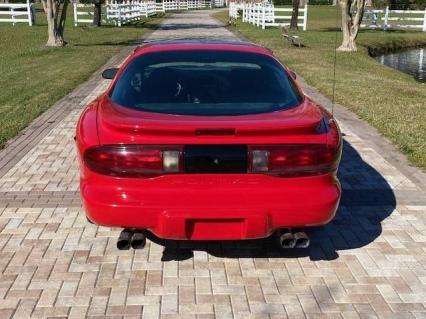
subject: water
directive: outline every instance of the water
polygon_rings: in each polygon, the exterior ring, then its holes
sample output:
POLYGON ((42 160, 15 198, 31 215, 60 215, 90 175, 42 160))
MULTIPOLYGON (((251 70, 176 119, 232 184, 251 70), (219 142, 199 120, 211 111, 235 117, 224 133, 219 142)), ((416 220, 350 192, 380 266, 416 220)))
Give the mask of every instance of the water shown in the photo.
POLYGON ((404 51, 397 52, 376 56, 375 59, 380 63, 388 66, 405 73, 412 75, 418 82, 426 83, 426 48, 418 48, 416 49, 411 49, 404 51))

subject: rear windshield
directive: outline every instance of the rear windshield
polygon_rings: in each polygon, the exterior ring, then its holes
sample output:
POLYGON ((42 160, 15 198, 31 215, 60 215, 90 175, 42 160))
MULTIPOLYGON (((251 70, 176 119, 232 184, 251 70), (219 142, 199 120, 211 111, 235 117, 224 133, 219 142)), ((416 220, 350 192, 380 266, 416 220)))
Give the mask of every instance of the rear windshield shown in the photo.
POLYGON ((128 108, 152 112, 185 115, 203 115, 208 116, 253 114, 271 112, 291 108, 301 103, 302 97, 282 66, 272 58, 265 55, 250 53, 226 51, 198 50, 200 51, 170 51, 145 54, 133 60, 127 67, 116 83, 111 95, 111 101, 128 108))

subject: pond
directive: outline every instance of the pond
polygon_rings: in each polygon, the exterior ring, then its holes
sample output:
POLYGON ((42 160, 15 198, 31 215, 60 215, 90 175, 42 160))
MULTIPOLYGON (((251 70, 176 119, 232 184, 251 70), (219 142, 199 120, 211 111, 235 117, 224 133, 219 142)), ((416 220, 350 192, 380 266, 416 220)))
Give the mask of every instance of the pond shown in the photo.
POLYGON ((383 64, 405 73, 412 75, 418 82, 426 83, 426 47, 422 48, 419 48, 385 54, 374 57, 379 63, 383 64))

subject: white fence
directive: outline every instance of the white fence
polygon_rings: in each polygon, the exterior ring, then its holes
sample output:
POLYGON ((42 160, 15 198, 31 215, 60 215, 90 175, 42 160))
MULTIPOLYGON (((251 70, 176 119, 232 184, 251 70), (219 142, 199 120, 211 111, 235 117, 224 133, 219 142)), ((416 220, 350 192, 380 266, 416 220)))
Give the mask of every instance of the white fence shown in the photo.
POLYGON ((33 25, 31 9, 31 6, 28 0, 26 3, 0 3, 0 22, 10 22, 14 25, 17 23, 27 23, 31 26, 33 25))
POLYGON ((426 33, 426 10, 389 10, 389 7, 387 7, 383 10, 366 10, 364 15, 363 22, 360 27, 376 29, 380 28, 384 30, 397 28, 402 29, 406 28, 409 29, 419 29, 426 33))
MULTIPOLYGON (((119 3, 115 1, 108 1, 104 7, 105 15, 103 20, 114 24, 120 26, 130 22, 139 20, 153 15, 158 12, 177 11, 183 10, 202 9, 216 7, 223 7, 225 4, 224 0, 165 0, 161 2, 156 2, 152 0, 145 1, 136 0, 119 3)), ((94 6, 93 4, 80 4, 74 3, 74 25, 76 26, 81 23, 92 23, 94 6)))
POLYGON ((201 9, 210 8, 211 4, 211 2, 210 1, 200 0, 188 0, 187 3, 187 8, 188 10, 193 9, 201 9))
POLYGON ((107 2, 106 7, 106 17, 107 21, 112 21, 115 25, 120 26, 134 21, 138 21, 142 19, 156 14, 156 5, 154 1, 128 1, 123 3, 111 2, 107 2))
POLYGON ((94 5, 92 4, 81 4, 73 3, 74 22, 74 26, 78 26, 79 23, 92 23, 93 21, 94 9, 94 5))
POLYGON ((225 7, 226 4, 225 0, 213 0, 212 3, 212 7, 218 8, 225 7))
MULTIPOLYGON (((242 9, 242 21, 250 23, 263 29, 269 26, 273 26, 290 25, 292 12, 292 8, 276 8, 273 4, 265 3, 237 3, 231 2, 229 5, 229 16, 231 17, 238 18, 238 11, 242 9)), ((298 22, 298 27, 301 27, 305 32, 307 29, 307 21, 308 7, 306 4, 304 7, 299 9, 298 22)))
POLYGON ((225 1, 223 0, 168 0, 164 0, 161 2, 156 2, 156 12, 177 11, 183 10, 204 9, 216 7, 225 7, 225 1))
POLYGON ((237 19, 240 18, 239 13, 239 11, 242 11, 244 7, 244 3, 242 3, 230 2, 229 5, 228 9, 229 11, 229 17, 237 19))

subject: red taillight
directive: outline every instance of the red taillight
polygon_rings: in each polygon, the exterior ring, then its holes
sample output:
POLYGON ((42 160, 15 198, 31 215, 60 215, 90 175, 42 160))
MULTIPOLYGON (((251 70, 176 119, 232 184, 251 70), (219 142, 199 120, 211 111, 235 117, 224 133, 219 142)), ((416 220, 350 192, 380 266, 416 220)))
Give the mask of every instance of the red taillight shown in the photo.
POLYGON ((255 173, 263 173, 280 176, 292 176, 315 175, 321 174, 335 170, 338 164, 340 153, 335 149, 330 149, 324 144, 293 144, 291 145, 251 146, 249 150, 251 161, 250 172, 255 173))
POLYGON ((137 145, 105 145, 88 148, 84 154, 84 161, 88 168, 98 173, 111 176, 124 177, 134 177, 153 176, 178 172, 181 170, 181 149, 174 147, 160 146, 162 147, 137 145))
POLYGON ((341 133, 334 119, 328 113, 324 111, 324 119, 320 134, 325 134, 325 144, 297 144, 269 145, 261 146, 255 145, 249 146, 249 172, 256 173, 262 173, 280 176, 296 176, 319 175, 337 170, 341 155, 342 147, 341 133))

